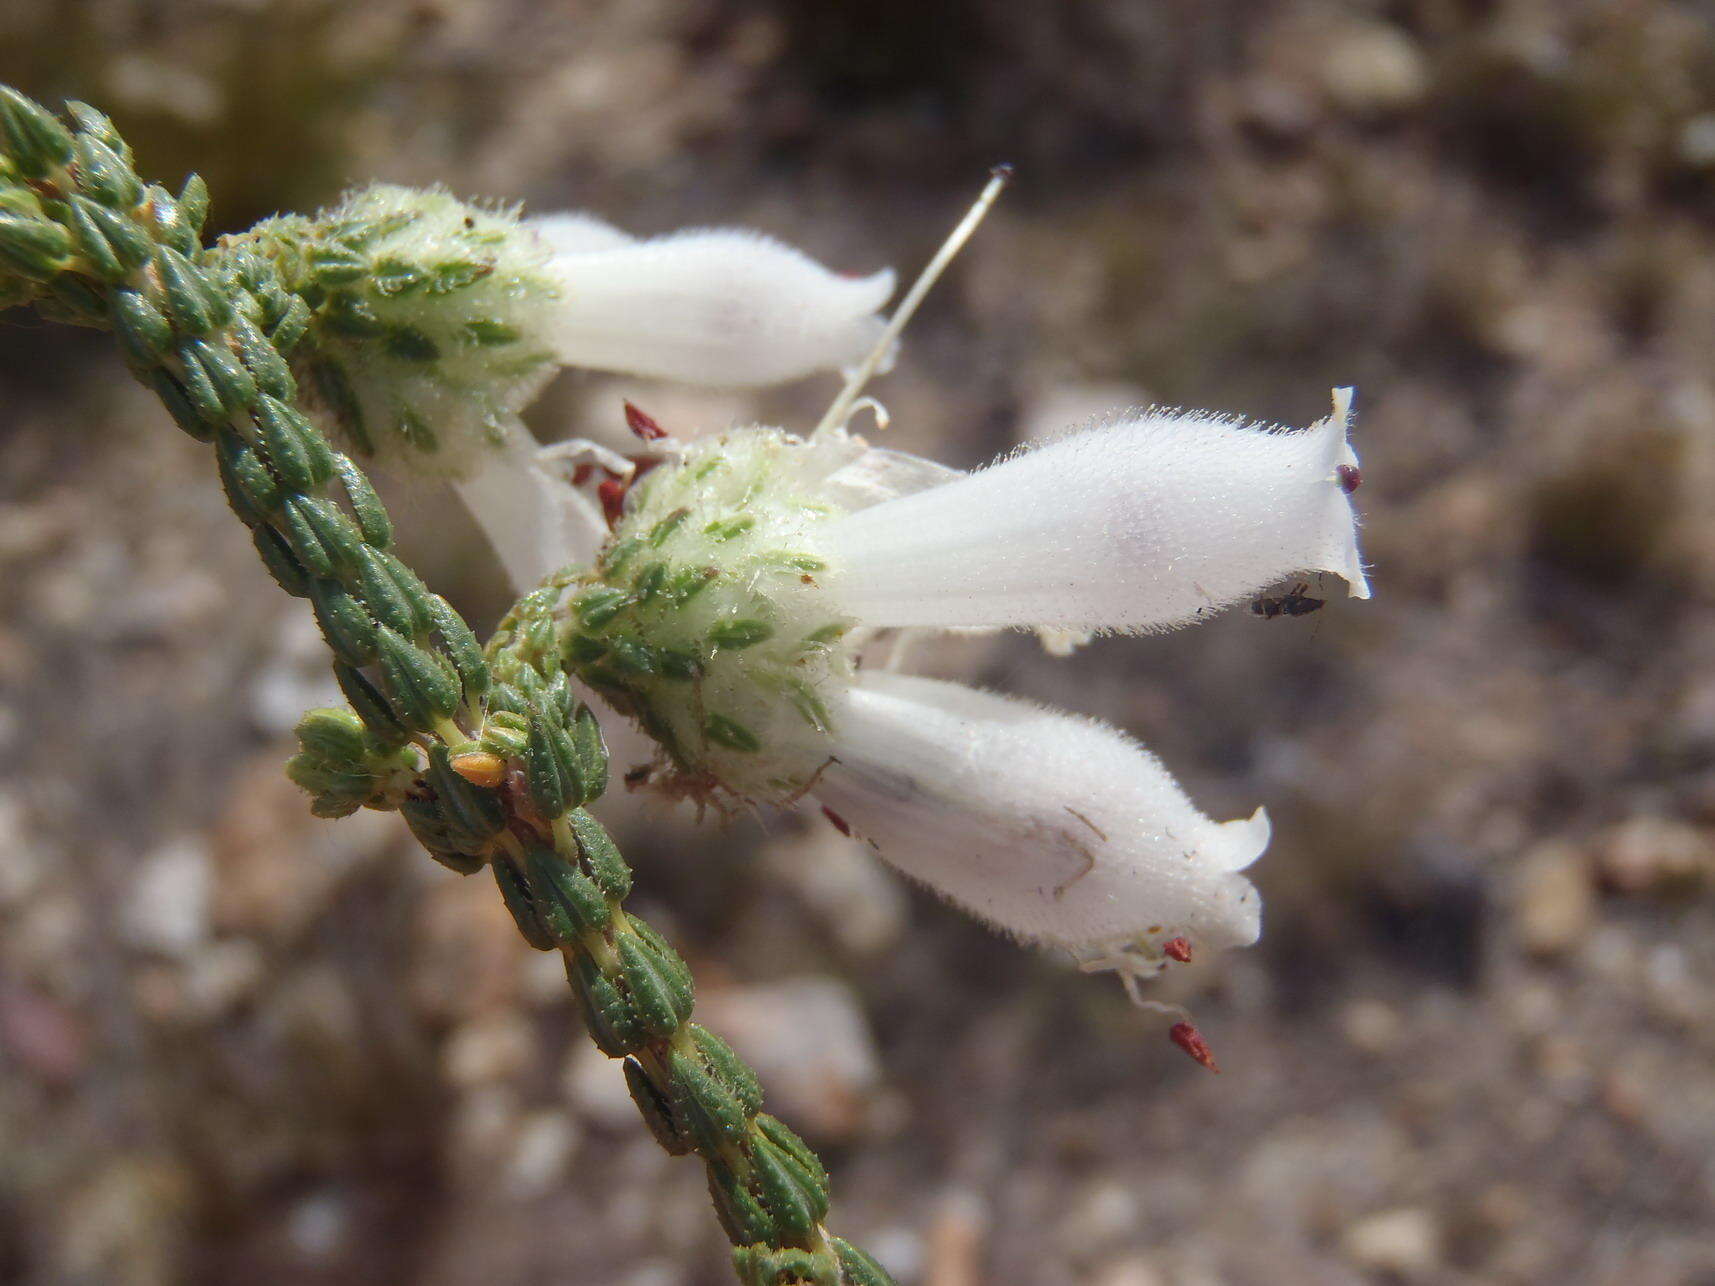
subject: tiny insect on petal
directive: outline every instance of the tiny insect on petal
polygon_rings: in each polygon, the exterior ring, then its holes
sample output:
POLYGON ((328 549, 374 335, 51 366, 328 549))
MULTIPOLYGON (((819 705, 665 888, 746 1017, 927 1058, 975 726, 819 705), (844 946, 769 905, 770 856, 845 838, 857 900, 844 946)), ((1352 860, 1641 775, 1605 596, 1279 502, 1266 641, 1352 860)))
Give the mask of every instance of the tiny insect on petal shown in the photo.
POLYGON ((1183 1021, 1173 1025, 1169 1032, 1169 1038, 1183 1051, 1196 1062, 1217 1075, 1219 1071, 1208 1044, 1193 1023, 1183 1021))
POLYGON ((1299 582, 1284 596, 1260 596, 1252 602, 1251 609, 1253 613, 1266 619, 1273 619, 1282 615, 1295 617, 1309 614, 1323 608, 1326 600, 1308 596, 1309 583, 1299 582))

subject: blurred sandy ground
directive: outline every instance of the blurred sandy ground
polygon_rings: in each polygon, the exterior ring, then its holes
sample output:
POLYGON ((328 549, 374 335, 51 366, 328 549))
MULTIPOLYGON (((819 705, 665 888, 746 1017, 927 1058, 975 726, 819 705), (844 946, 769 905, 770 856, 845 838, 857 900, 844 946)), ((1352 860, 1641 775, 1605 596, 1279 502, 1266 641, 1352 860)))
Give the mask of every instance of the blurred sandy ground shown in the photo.
MULTIPOLYGON (((585 205, 640 233, 714 221, 764 227, 851 271, 919 264, 996 160, 1019 164, 1014 190, 925 310, 884 393, 894 444, 965 464, 1118 403, 1181 402, 1303 423, 1323 413, 1330 384, 1358 384, 1375 601, 1269 623, 1241 611, 1178 637, 1106 641, 1063 663, 1015 637, 921 654, 924 665, 1115 719, 1154 746, 1217 817, 1269 805, 1279 838, 1259 870, 1269 912, 1263 945, 1189 972, 1165 993, 1193 1001, 1226 1074, 1198 1071, 1111 984, 1010 946, 877 871, 814 818, 712 828, 613 801, 647 910, 681 946, 703 980, 703 1012, 764 1067, 776 1102, 832 1159, 838 1227, 930 1286, 1195 1286, 1363 1282, 1703 1286, 1715 1281, 1715 870, 1715 380, 1715 33, 1706 7, 1663 0, 1123 3, 375 3, 8 0, 0 10, 0 76, 44 97, 83 96, 112 111, 155 174, 207 173, 221 227, 330 200, 345 183, 378 176, 550 207, 585 205)), ((552 962, 526 956, 490 887, 423 862, 391 817, 316 823, 279 772, 292 719, 327 690, 305 617, 262 577, 203 457, 126 378, 106 342, 10 316, 0 340, 0 1280, 19 1283, 716 1284, 728 1278, 696 1166, 660 1156, 583 1040, 552 962)), ((831 393, 822 383, 760 399, 654 391, 645 406, 683 432, 754 415, 806 427, 831 393)), ((501 595, 458 517, 424 512, 436 584, 490 619, 501 595)), ((540 410, 545 432, 613 430, 620 418, 611 382, 567 377, 540 410)))

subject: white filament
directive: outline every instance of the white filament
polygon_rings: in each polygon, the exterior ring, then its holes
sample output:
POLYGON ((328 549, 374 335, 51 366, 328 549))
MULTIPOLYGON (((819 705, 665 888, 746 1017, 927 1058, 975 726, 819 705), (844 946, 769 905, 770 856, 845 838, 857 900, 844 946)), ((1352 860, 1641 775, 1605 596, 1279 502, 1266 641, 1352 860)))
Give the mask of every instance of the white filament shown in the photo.
POLYGON ((861 363, 848 376, 845 386, 828 409, 813 435, 844 427, 857 406, 857 399, 867 383, 887 361, 904 328, 944 270, 978 227, 1012 176, 1011 166, 997 166, 976 200, 920 274, 861 363))

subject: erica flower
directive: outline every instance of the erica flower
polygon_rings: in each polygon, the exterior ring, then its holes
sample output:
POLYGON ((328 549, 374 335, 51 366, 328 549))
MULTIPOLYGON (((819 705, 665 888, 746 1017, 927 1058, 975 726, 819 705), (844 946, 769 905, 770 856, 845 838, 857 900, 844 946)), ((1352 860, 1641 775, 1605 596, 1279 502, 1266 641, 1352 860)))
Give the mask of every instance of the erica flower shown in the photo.
MULTIPOLYGON (((841 278, 788 247, 756 235, 712 230, 641 241, 584 214, 499 227, 493 262, 505 281, 503 328, 476 326, 521 365, 499 362, 480 440, 448 451, 457 485, 522 591, 548 581, 531 610, 549 612, 566 667, 655 741, 666 788, 697 799, 789 806, 810 799, 899 870, 1016 939, 1071 950, 1087 967, 1116 969, 1131 988, 1171 957, 1252 943, 1260 932, 1260 900, 1243 872, 1269 841, 1267 815, 1217 822, 1198 809, 1154 756, 1119 730, 1010 697, 864 666, 864 647, 879 631, 987 628, 1147 632, 1186 624, 1292 577, 1337 576, 1367 598, 1350 497, 1360 476, 1349 442, 1351 390, 1336 390, 1331 415, 1297 431, 1212 413, 1152 409, 1029 448, 971 475, 871 445, 845 431, 865 379, 887 359, 904 320, 999 189, 999 175, 887 323, 876 317, 893 277, 841 278), (806 436, 760 426, 677 442, 638 416, 648 455, 635 459, 581 440, 539 451, 514 414, 541 378, 533 360, 727 385, 759 384, 834 367, 856 367, 823 423, 806 436)), ((439 341, 472 321, 441 303, 434 326, 378 304, 378 311, 439 341)), ((411 397, 382 364, 369 401, 411 397)), ((470 232, 441 210, 439 227, 470 232)))
POLYGON ((861 643, 878 628, 1029 627, 1147 630, 1183 623, 1291 576, 1335 573, 1366 597, 1349 495, 1358 463, 1347 442, 1350 390, 1337 390, 1333 415, 1296 432, 1200 413, 1151 411, 1031 449, 969 476, 935 471, 831 429, 802 440, 772 429, 742 429, 690 445, 639 483, 597 564, 567 594, 568 656, 581 676, 664 747, 670 783, 687 793, 783 804, 809 795, 895 867, 1017 939, 1059 947, 1132 978, 1158 969, 1170 944, 1215 948, 1249 945, 1260 931, 1260 901, 1241 872, 1268 843, 1267 816, 1216 823, 1197 809, 1154 756, 1117 730, 1005 696, 858 666, 861 643))
MULTIPOLYGON (((550 252, 541 269, 553 286, 551 306, 542 308, 537 329, 559 363, 580 368, 728 387, 764 385, 855 365, 876 345, 885 324, 877 314, 895 288, 891 269, 860 278, 837 275, 794 248, 758 233, 737 229, 696 230, 641 241, 585 213, 563 213, 526 220, 524 231, 550 252)), ((608 481, 624 483, 635 470, 632 460, 578 438, 545 454, 515 420, 455 482, 521 589, 568 562, 591 558, 608 533, 602 509, 586 492, 565 484, 580 462, 599 469, 608 481)))
POLYGON ((951 683, 893 673, 865 672, 837 701, 835 758, 816 781, 814 792, 841 824, 855 828, 894 866, 977 916, 1025 940, 1088 951, 1141 946, 1158 958, 1163 944, 1179 936, 1212 949, 1250 945, 1260 931, 1260 904, 1250 883, 1237 873, 1262 853, 1269 837, 1268 820, 1260 808, 1250 819, 1217 823, 1200 814, 1156 758, 1125 736, 1099 723, 951 683))
POLYGON ((1343 479, 1355 477, 1356 459, 1347 441, 1351 390, 1335 390, 1334 414, 1302 433, 1271 431, 1229 416, 1154 410, 1024 451, 966 480, 847 517, 828 530, 826 547, 841 566, 840 600, 866 624, 882 626, 1041 626, 1148 631, 1182 624, 1296 573, 1332 572, 1347 580, 1355 597, 1368 597, 1343 479))
MULTIPOLYGON (((567 213, 520 221, 514 212, 462 202, 447 193, 375 184, 317 216, 273 218, 232 242, 269 257, 309 308, 296 358, 315 410, 355 456, 396 466, 390 473, 450 482, 461 492, 517 584, 531 585, 565 562, 590 557, 606 531, 599 509, 563 483, 565 449, 546 459, 518 417, 558 369, 573 367, 728 386, 754 386, 854 365, 875 347, 885 322, 876 314, 893 290, 893 274, 842 277, 782 242, 741 229, 698 230, 641 241, 587 214, 567 213)), ((628 477, 630 463, 591 448, 602 467, 628 477)))
POLYGON ((544 321, 545 334, 565 365, 721 386, 769 384, 858 363, 874 345, 884 326, 877 313, 894 291, 894 276, 887 269, 867 277, 841 277, 793 248, 758 233, 729 229, 699 230, 639 242, 587 216, 560 216, 527 222, 553 248, 546 269, 559 286, 559 300, 544 321))
MULTIPOLYGON (((849 514, 825 525, 818 545, 829 557, 828 592, 862 626, 1058 626, 1082 629, 1160 629, 1193 619, 1289 576, 1329 572, 1347 579, 1353 596, 1367 597, 1347 488, 1358 463, 1346 440, 1351 391, 1337 390, 1334 414, 1303 432, 1284 432, 1201 414, 1150 412, 1030 450, 968 477, 849 514)), ((1250 945, 1260 929, 1258 898, 1239 872, 1261 853, 1270 835, 1266 814, 1218 824, 1199 813, 1155 757, 1116 730, 1003 697, 904 675, 864 672, 836 701, 834 757, 811 789, 896 867, 1013 935, 1100 956, 1138 947, 1148 959, 1176 937, 1213 948, 1250 945)))

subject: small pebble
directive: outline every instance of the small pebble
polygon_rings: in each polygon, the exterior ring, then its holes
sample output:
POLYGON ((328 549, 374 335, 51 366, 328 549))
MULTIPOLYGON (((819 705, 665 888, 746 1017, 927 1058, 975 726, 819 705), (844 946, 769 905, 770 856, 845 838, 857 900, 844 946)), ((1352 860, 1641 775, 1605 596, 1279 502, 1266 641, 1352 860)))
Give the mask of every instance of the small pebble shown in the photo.
POLYGON ((506 1186, 512 1196, 523 1199, 536 1197, 550 1191, 563 1179, 580 1142, 580 1131, 568 1115, 558 1110, 541 1110, 529 1114, 521 1123, 506 1170, 506 1186))
POLYGON ((1560 841, 1546 841, 1533 847, 1520 861, 1515 874, 1514 923, 1524 950, 1541 957, 1563 954, 1588 936, 1596 915, 1596 904, 1587 861, 1581 851, 1560 841))
POLYGON ((1434 1271, 1441 1263, 1441 1234, 1432 1212, 1419 1208, 1400 1208, 1371 1215, 1350 1226, 1342 1237, 1341 1247, 1348 1259, 1364 1269, 1407 1276, 1420 1276, 1434 1271))
POLYGON ((189 955, 206 941, 210 932, 210 908, 213 886, 209 847, 198 838, 184 837, 166 844, 145 856, 138 866, 122 909, 122 926, 126 940, 134 946, 178 959, 189 955))
POLYGON ((1422 53, 1410 38, 1394 27, 1381 24, 1354 23, 1332 34, 1327 43, 1321 67, 1322 87, 1336 105, 1356 115, 1373 115, 1400 111, 1420 103, 1429 87, 1429 74, 1422 53))

